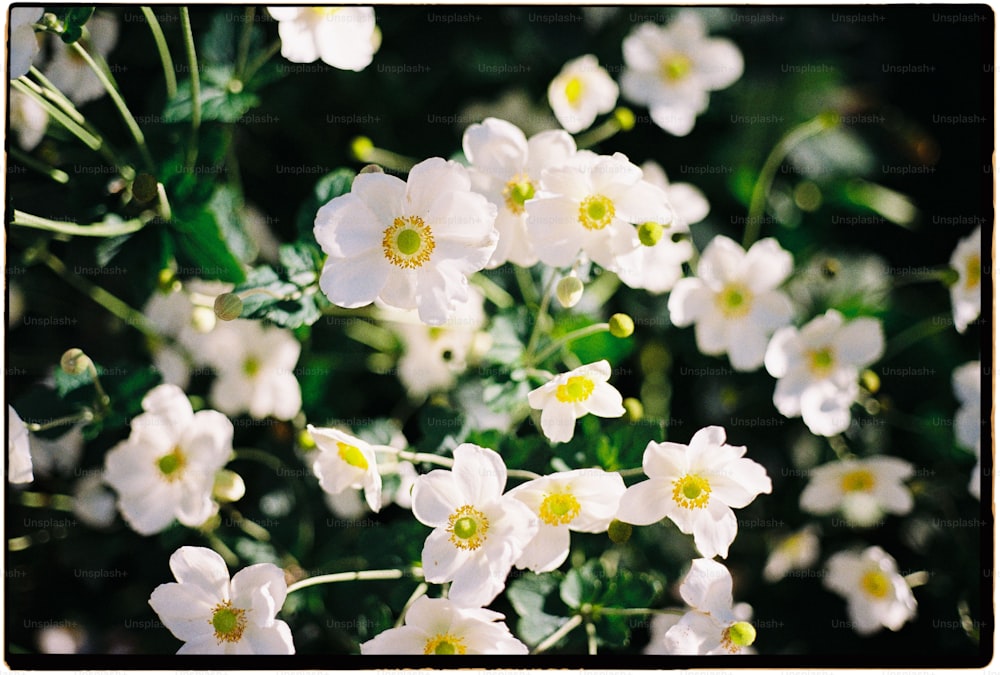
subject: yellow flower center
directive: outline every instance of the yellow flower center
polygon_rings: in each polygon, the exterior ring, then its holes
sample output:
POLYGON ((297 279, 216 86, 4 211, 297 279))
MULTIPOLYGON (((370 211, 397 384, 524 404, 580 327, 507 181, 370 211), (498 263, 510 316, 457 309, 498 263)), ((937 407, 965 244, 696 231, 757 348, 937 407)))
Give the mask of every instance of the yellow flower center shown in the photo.
POLYGON ((661 77, 669 83, 676 83, 685 78, 692 71, 693 64, 690 58, 684 54, 678 53, 673 53, 661 60, 661 77))
POLYGON ((610 224, 615 215, 615 208, 613 203, 608 197, 601 195, 590 195, 581 202, 578 211, 578 220, 582 226, 589 230, 601 230, 610 224))
POLYGON ((166 481, 173 482, 180 479, 187 462, 184 454, 177 445, 169 453, 161 457, 157 461, 157 467, 166 481))
POLYGON ((966 282, 965 284, 966 290, 971 290, 980 284, 981 278, 981 259, 979 255, 973 254, 966 259, 966 282))
POLYGON ((752 645, 756 637, 756 630, 750 623, 741 621, 733 624, 723 630, 721 642, 724 649, 733 654, 738 653, 741 648, 752 645))
POLYGON ((328 19, 341 10, 343 7, 310 7, 312 11, 317 18, 328 19))
POLYGON ((871 492, 875 485, 875 478, 871 471, 864 469, 859 469, 846 473, 842 478, 841 483, 841 487, 844 492, 871 492))
POLYGON ((527 200, 533 198, 535 191, 534 185, 526 174, 520 173, 513 176, 507 183, 502 193, 507 207, 512 212, 517 215, 524 213, 525 209, 524 205, 527 200))
POLYGON ((650 247, 654 246, 662 239, 664 232, 664 226, 655 222, 650 221, 641 224, 637 231, 640 242, 644 246, 650 247))
POLYGON ((863 575, 861 579, 861 587, 864 592, 874 598, 880 599, 886 597, 890 591, 891 587, 891 583, 886 574, 878 570, 870 570, 863 575))
POLYGON ((573 521, 579 513, 581 507, 579 501, 570 492, 562 493, 548 494, 543 501, 539 509, 539 516, 546 523, 550 525, 565 525, 573 521))
POLYGON ((416 216, 396 217, 392 225, 385 229, 382 242, 385 257, 395 266, 406 269, 413 269, 418 268, 428 261, 435 248, 435 241, 431 230, 420 217, 416 216))
POLYGON ((822 377, 828 374, 835 366, 835 358, 832 351, 829 347, 818 349, 807 351, 808 366, 816 376, 822 377))
POLYGON ((337 442, 338 454, 343 461, 352 466, 365 470, 369 469, 369 463, 359 448, 342 442, 337 442))
POLYGON ((571 106, 576 107, 583 95, 584 85, 582 80, 577 76, 573 76, 566 83, 564 91, 567 100, 571 106))
POLYGON ((725 285, 721 291, 716 295, 716 302, 717 306, 724 315, 729 318, 738 318, 744 316, 749 313, 752 301, 752 294, 749 289, 738 283, 732 282, 725 285))
POLYGON ((463 639, 447 633, 445 634, 437 634, 426 642, 424 650, 424 655, 452 655, 457 654, 461 655, 466 653, 467 649, 463 639))
POLYGON ((469 505, 464 505, 449 516, 447 530, 450 534, 450 541, 458 548, 466 550, 476 550, 484 543, 489 527, 489 520, 482 512, 469 505))
POLYGON ((251 377, 255 376, 260 370, 261 365, 259 360, 255 357, 251 356, 244 361, 243 368, 244 373, 248 376, 251 377))
POLYGON ((710 483, 704 478, 694 474, 688 474, 673 482, 673 500, 681 507, 693 510, 706 507, 711 491, 710 483))
POLYGON ((233 608, 230 601, 226 601, 215 606, 212 617, 209 622, 213 627, 218 644, 225 642, 237 642, 241 639, 247 624, 246 609, 233 608))
POLYGON ((573 403, 585 401, 591 396, 594 388, 594 382, 589 378, 585 376, 572 376, 563 384, 559 385, 556 389, 556 399, 563 403, 573 403))

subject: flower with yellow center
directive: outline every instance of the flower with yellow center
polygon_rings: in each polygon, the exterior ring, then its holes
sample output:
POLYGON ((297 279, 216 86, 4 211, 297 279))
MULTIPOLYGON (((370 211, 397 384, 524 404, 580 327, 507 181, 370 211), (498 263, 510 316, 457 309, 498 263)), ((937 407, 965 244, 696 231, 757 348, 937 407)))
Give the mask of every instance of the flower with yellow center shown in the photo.
POLYGON ((105 480, 118 494, 118 509, 130 527, 141 534, 150 535, 159 532, 176 520, 189 527, 198 527, 218 511, 218 505, 213 498, 213 487, 216 475, 232 456, 233 425, 228 418, 215 410, 203 410, 195 413, 182 390, 174 385, 164 384, 149 391, 142 400, 143 413, 132 419, 130 436, 110 450, 105 458, 105 480))
POLYGON ((824 515, 841 512, 849 524, 859 527, 867 527, 877 524, 885 514, 904 515, 913 509, 913 496, 903 482, 913 476, 914 468, 910 463, 898 458, 887 456, 875 456, 862 459, 837 461, 814 468, 810 473, 809 483, 800 496, 800 507, 811 514, 824 515))
POLYGON ((378 300, 390 307, 405 310, 416 310, 421 321, 430 325, 443 325, 469 297, 468 276, 484 268, 496 248, 499 234, 494 226, 498 209, 482 195, 472 191, 469 170, 456 162, 434 157, 414 165, 406 182, 385 173, 362 173, 353 180, 351 192, 335 198, 320 208, 315 218, 314 235, 328 257, 319 280, 320 289, 336 305, 348 308, 362 307, 378 300))
POLYGON ((707 427, 696 432, 689 445, 668 442, 660 443, 650 442, 643 455, 643 470, 649 479, 630 486, 622 497, 616 519, 636 525, 650 525, 668 516, 684 534, 694 534, 695 545, 701 555, 727 557, 729 548, 737 533, 737 521, 732 509, 745 507, 760 494, 771 492, 771 481, 762 465, 744 457, 747 448, 725 445, 725 431, 720 427, 707 427))
POLYGON ((458 605, 450 599, 436 599, 422 596, 408 609, 402 626, 387 630, 360 645, 361 655, 416 655, 439 656, 499 654, 528 654, 527 646, 511 635, 510 631, 503 622, 504 615, 479 607, 466 607, 458 605))
POLYGON ((621 394, 608 383, 611 373, 610 363, 602 360, 556 376, 552 380, 529 393, 528 402, 532 409, 541 410, 540 425, 545 436, 552 442, 567 442, 574 436, 575 420, 587 414, 592 414, 602 417, 619 417, 625 414, 621 394))
POLYGON ((310 63, 319 59, 329 65, 342 70, 361 71, 370 64, 381 43, 381 35, 375 23, 374 7, 353 6, 349 7, 304 7, 270 6, 268 13, 279 22, 278 27, 282 56, 293 63, 310 63))
POLYGON ((777 582, 793 570, 804 569, 813 565, 819 557, 820 549, 820 544, 818 535, 819 529, 815 524, 811 524, 792 534, 780 540, 772 550, 763 571, 763 578, 769 582, 777 582))
POLYGON ((593 533, 606 532, 618 509, 620 499, 626 488, 620 474, 596 469, 580 469, 555 473, 523 483, 512 489, 508 494, 526 505, 538 518, 540 525, 537 534, 526 547, 516 562, 517 568, 527 568, 537 573, 555 570, 566 560, 570 547, 570 531, 593 533))
POLYGON ((461 607, 481 607, 489 603, 503 590, 506 578, 515 561, 538 531, 538 521, 527 506, 503 492, 506 481, 506 467, 497 452, 471 444, 461 444, 454 451, 454 465, 451 471, 436 470, 417 478, 412 489, 412 511, 417 520, 434 529, 426 539, 422 553, 422 562, 425 578, 430 583, 452 582, 448 599, 461 607))
POLYGON ((334 428, 319 428, 308 424, 307 429, 317 448, 312 463, 312 468, 320 483, 320 487, 329 495, 337 495, 349 489, 363 489, 368 506, 376 513, 381 509, 382 480, 378 468, 375 453, 376 446, 371 445, 361 439, 334 428))
POLYGON ((149 603, 167 629, 183 643, 177 654, 293 654, 295 650, 289 626, 275 617, 285 601, 287 589, 283 570, 270 563, 252 565, 239 571, 230 579, 228 568, 219 554, 207 548, 185 546, 174 552, 170 559, 170 567, 176 581, 159 585, 151 594, 149 603))
POLYGON ((585 55, 565 64, 561 71, 551 82, 548 89, 548 101, 560 125, 570 133, 577 133, 592 126, 598 114, 609 113, 616 104, 619 92, 618 87, 605 69, 600 66, 596 57, 592 55, 585 55))
POLYGON ((886 627, 893 631, 899 631, 906 622, 916 616, 917 603, 912 591, 897 570, 896 561, 880 547, 874 546, 861 551, 844 551, 834 554, 828 561, 823 583, 826 588, 845 597, 847 601, 851 627, 860 635, 871 635, 886 627))
POLYGON ((574 155, 577 148, 572 137, 564 130, 547 130, 527 138, 519 128, 507 121, 490 117, 479 123, 470 125, 463 134, 463 151, 470 164, 469 170, 474 189, 488 198, 497 208, 496 226, 500 239, 487 267, 494 268, 508 261, 523 267, 533 266, 539 260, 526 231, 527 203, 538 195, 542 170, 566 164, 574 155))
POLYGON ((983 271, 982 258, 982 227, 977 227, 969 236, 959 241, 950 259, 950 265, 958 274, 958 278, 950 287, 954 324, 959 333, 964 333, 969 325, 980 316, 982 299, 981 284, 983 271))

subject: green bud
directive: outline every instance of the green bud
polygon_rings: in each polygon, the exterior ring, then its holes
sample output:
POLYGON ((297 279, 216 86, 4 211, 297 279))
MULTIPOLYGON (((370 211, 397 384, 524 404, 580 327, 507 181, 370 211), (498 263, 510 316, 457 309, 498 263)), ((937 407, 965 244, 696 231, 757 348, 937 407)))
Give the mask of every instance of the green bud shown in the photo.
POLYGON ((242 312, 243 307, 243 303, 239 296, 233 293, 225 293, 220 295, 215 299, 214 306, 215 315, 220 319, 224 321, 230 321, 239 318, 242 312))
POLYGON ((861 382, 865 389, 871 393, 877 393, 880 388, 880 378, 875 372, 869 369, 865 369, 861 374, 861 382))
POLYGON ((750 623, 741 621, 730 626, 728 630, 729 637, 732 643, 739 647, 748 647, 754 643, 756 636, 756 630, 750 623))
POLYGON ((132 194, 138 202, 144 204, 149 202, 156 198, 158 194, 158 187, 156 178, 148 173, 139 173, 134 180, 132 186, 132 194))
POLYGON ((298 445, 304 450, 308 451, 316 448, 317 446, 313 437, 307 429, 302 429, 298 435, 298 445))
POLYGON ((367 161, 374 149, 374 145, 370 138, 363 136, 359 136, 354 139, 351 144, 351 150, 354 157, 360 161, 367 161))
POLYGON ((608 535, 612 542, 616 544, 624 544, 630 539, 633 529, 632 525, 615 519, 609 524, 608 535))
POLYGON ((640 241, 644 246, 651 247, 657 244, 662 238, 664 233, 664 229, 662 225, 658 223, 650 221, 640 225, 638 229, 638 236, 640 241))
POLYGON ((245 484, 240 475, 232 471, 223 469, 216 473, 213 488, 213 498, 220 503, 227 503, 237 501, 243 497, 246 491, 245 484))
POLYGON ((359 174, 378 173, 385 173, 382 167, 376 164, 368 164, 362 168, 359 172, 359 174))
POLYGON ((641 402, 636 398, 630 397, 623 400, 623 407, 625 408, 628 419, 631 422, 636 422, 641 421, 644 415, 644 408, 641 402))
POLYGON ((93 366, 92 360, 79 348, 72 348, 63 353, 60 361, 60 365, 63 371, 71 375, 81 375, 93 366))
POLYGON ((580 300, 583 294, 584 286, 582 282, 575 276, 571 276, 563 277, 558 283, 556 289, 556 296, 560 304, 565 308, 570 308, 576 305, 580 300))
POLYGON ((634 113, 629 109, 625 107, 617 107, 613 113, 614 117, 622 131, 629 131, 633 129, 636 121, 634 113))
POLYGON ((615 313, 609 320, 609 330, 612 335, 619 338, 626 338, 633 334, 634 330, 634 322, 628 315, 621 313, 615 313))

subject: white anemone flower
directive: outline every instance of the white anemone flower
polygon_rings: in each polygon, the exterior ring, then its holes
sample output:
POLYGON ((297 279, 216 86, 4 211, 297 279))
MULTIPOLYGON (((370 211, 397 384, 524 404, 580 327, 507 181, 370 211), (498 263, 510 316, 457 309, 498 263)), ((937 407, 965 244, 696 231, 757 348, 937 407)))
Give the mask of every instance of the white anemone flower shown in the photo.
POLYGON ((556 376, 551 380, 528 394, 528 401, 531 408, 542 411, 540 421, 543 434, 553 443, 571 441, 575 431, 575 420, 587 414, 608 418, 616 418, 625 414, 622 396, 608 381, 611 375, 611 366, 607 360, 588 364, 556 376))
POLYGON ((320 59, 325 63, 339 69, 359 72, 370 64, 381 43, 381 34, 376 25, 374 8, 369 6, 327 7, 305 7, 269 6, 267 11, 279 22, 278 29, 282 56, 293 63, 310 63, 320 59))
POLYGON ((771 492, 772 484, 763 466, 745 457, 746 447, 725 445, 725 429, 712 425, 696 432, 689 445, 667 442, 649 442, 643 456, 643 470, 649 479, 630 486, 622 497, 617 519, 636 525, 650 525, 668 516, 684 534, 694 534, 695 548, 705 557, 726 556, 739 528, 733 508, 744 508, 760 494, 771 492))
POLYGON ((171 554, 170 567, 176 581, 159 585, 152 593, 148 602, 168 630, 184 643, 177 654, 295 654, 290 628, 285 622, 276 619, 288 593, 284 573, 279 567, 269 563, 255 564, 240 570, 231 579, 226 564, 220 555, 211 549, 185 546, 171 554))
POLYGON ((433 157, 412 167, 407 182, 383 173, 359 174, 354 180, 351 192, 331 200, 317 212, 314 235, 328 257, 320 277, 320 287, 333 304, 354 309, 379 299, 386 305, 402 309, 417 309, 420 320, 431 325, 442 325, 469 294, 468 276, 485 267, 497 245, 496 207, 480 194, 472 192, 468 171, 456 162, 433 157))
POLYGON ((570 549, 570 531, 594 533, 606 532, 618 509, 620 499, 625 490, 624 482, 620 474, 596 469, 581 469, 551 474, 519 485, 507 493, 529 507, 541 522, 538 532, 515 563, 518 568, 527 568, 537 573, 553 571, 566 560, 570 549))
POLYGON ((9 79, 13 80, 28 73, 34 59, 38 54, 40 47, 33 25, 41 19, 44 11, 43 7, 20 6, 10 9, 10 30, 9 79))
POLYGON ((721 235, 713 238, 702 254, 697 266, 697 277, 689 277, 676 282, 668 302, 671 323, 679 327, 695 324, 695 337, 699 351, 707 355, 727 354, 734 369, 741 371, 753 371, 763 365, 769 337, 778 329, 790 323, 793 312, 791 300, 779 287, 793 271, 793 257, 772 238, 759 240, 746 251, 733 240, 721 235))
POLYGON ((693 129, 696 116, 707 110, 710 91, 726 88, 739 79, 743 72, 743 56, 732 41, 722 38, 707 38, 703 20, 695 11, 680 11, 675 20, 665 26, 645 22, 633 30, 622 43, 626 68, 621 80, 623 95, 634 102, 649 106, 651 120, 664 130, 676 136, 685 136, 693 129))
POLYGON ((955 415, 955 432, 958 445, 972 451, 976 456, 977 461, 970 478, 969 491, 975 498, 980 499, 982 477, 981 466, 981 388, 982 370, 980 361, 973 361, 956 368, 952 375, 953 390, 961 405, 955 415))
POLYGON ((913 496, 903 482, 913 476, 914 468, 910 463, 898 458, 887 456, 878 456, 861 459, 840 460, 811 469, 809 482, 800 497, 800 506, 804 511, 823 516, 840 510, 850 524, 863 527, 869 527, 878 523, 885 513, 904 515, 913 509, 913 496))
POLYGON ((310 424, 307 428, 319 450, 312 463, 313 470, 320 482, 321 487, 327 494, 336 495, 350 489, 364 489, 365 499, 372 511, 378 512, 382 505, 381 494, 382 483, 375 455, 375 448, 365 441, 333 428, 317 428, 310 424))
POLYGON ((548 89, 548 101, 560 125, 570 133, 576 133, 588 128, 592 125, 599 114, 610 112, 618 101, 619 87, 604 68, 600 66, 596 57, 588 54, 566 63, 560 72, 551 82, 548 89))
POLYGON ((691 608, 666 630, 663 640, 665 654, 696 655, 743 654, 750 652, 750 645, 755 641, 756 631, 748 620, 753 611, 744 602, 734 607, 732 594, 733 584, 731 574, 725 566, 713 560, 704 558, 694 560, 680 587, 680 595, 691 608))
POLYGON ((790 535, 782 538, 772 550, 767 560, 762 574, 765 580, 772 583, 779 581, 793 571, 808 568, 814 564, 820 555, 820 541, 818 535, 819 529, 815 524, 811 524, 790 535))
POLYGON ((46 132, 49 117, 45 109, 34 98, 15 89, 10 89, 10 128, 14 133, 21 148, 26 151, 31 151, 40 143, 46 132))
MULTIPOLYGON (((71 45, 65 45, 59 37, 51 36, 53 58, 44 68, 44 74, 57 88, 78 106, 102 97, 107 93, 99 78, 71 45)), ((119 31, 118 19, 109 13, 97 12, 87 22, 80 43, 94 59, 105 59, 116 45, 119 31)))
POLYGON ((581 252, 606 269, 614 271, 619 268, 619 257, 631 252, 641 245, 635 225, 650 221, 658 223, 672 222, 673 213, 665 192, 644 180, 642 170, 620 152, 610 156, 598 155, 589 151, 579 151, 570 162, 561 167, 543 170, 539 191, 526 203, 528 235, 540 261, 555 267, 567 267, 574 264, 581 252))
POLYGON ((850 407, 859 394, 858 378, 861 370, 876 361, 884 353, 884 338, 880 321, 869 316, 847 321, 837 310, 828 310, 824 315, 816 317, 799 329, 789 326, 777 330, 766 349, 765 366, 769 374, 778 379, 773 398, 774 405, 781 414, 790 418, 800 416, 813 434, 830 437, 848 429, 851 420, 850 407))
POLYGON ((535 264, 538 258, 527 235, 525 202, 533 197, 538 189, 542 171, 547 168, 560 166, 571 160, 577 151, 573 137, 563 130, 550 130, 541 132, 528 139, 520 129, 509 122, 491 117, 480 123, 469 126, 463 136, 463 152, 471 164, 470 171, 474 188, 488 198, 498 208, 496 227, 499 233, 499 241, 487 267, 494 268, 508 261, 523 267, 529 267, 535 264))
POLYGON ((164 384, 152 389, 142 400, 143 413, 132 419, 130 437, 110 450, 105 458, 105 480, 118 494, 118 508, 129 525, 140 534, 151 535, 164 529, 176 519, 187 527, 198 527, 217 512, 218 506, 211 497, 216 473, 226 464, 232 454, 233 424, 228 418, 215 410, 201 410, 195 414, 184 392, 174 385, 164 384))
POLYGON ((960 240, 950 259, 950 266, 958 272, 958 279, 950 287, 954 322, 958 333, 964 333, 969 325, 980 316, 982 296, 981 289, 981 280, 983 271, 982 258, 982 238, 981 227, 977 227, 968 237, 960 240))
POLYGON ((899 631, 905 623, 916 616, 917 601, 905 580, 898 572, 896 561, 880 547, 872 546, 861 552, 842 551, 831 556, 827 563, 827 572, 822 582, 826 588, 847 598, 851 627, 860 635, 871 635, 885 627, 893 631, 899 631))
POLYGON ((426 539, 422 553, 422 563, 426 581, 433 583, 452 582, 448 599, 463 607, 481 607, 490 603, 503 589, 510 569, 538 530, 538 522, 529 508, 518 500, 503 494, 507 473, 502 458, 495 451, 466 443, 454 449, 454 465, 451 471, 436 470, 417 478, 412 491, 412 512, 419 522, 436 529, 426 539))
POLYGON ((8 406, 8 482, 13 483, 29 483, 33 481, 32 459, 30 449, 30 438, 28 428, 12 406, 8 406))
POLYGON ((527 646, 512 635, 508 627, 502 621, 505 615, 479 607, 463 607, 447 599, 434 599, 423 596, 414 602, 406 614, 403 626, 387 630, 360 645, 361 655, 472 655, 495 654, 528 654, 527 646))

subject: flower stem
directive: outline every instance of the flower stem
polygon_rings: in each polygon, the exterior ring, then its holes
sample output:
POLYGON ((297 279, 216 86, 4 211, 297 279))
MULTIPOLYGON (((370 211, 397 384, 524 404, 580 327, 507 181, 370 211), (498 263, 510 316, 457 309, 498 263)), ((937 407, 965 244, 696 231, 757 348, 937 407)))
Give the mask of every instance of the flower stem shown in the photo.
POLYGON ((789 130, 778 142, 767 157, 757 179, 752 192, 743 240, 743 248, 748 248, 756 241, 759 235, 769 192, 778 168, 791 150, 801 142, 815 135, 839 125, 839 118, 834 114, 825 112, 789 130))
POLYGON ((947 313, 943 313, 928 318, 906 329, 892 337, 886 344, 883 360, 888 359, 914 344, 951 326, 953 321, 951 315, 947 313))
POLYGON ((52 118, 58 122, 85 145, 92 150, 99 151, 102 146, 102 139, 86 129, 71 116, 50 101, 38 91, 24 82, 31 82, 23 77, 16 80, 12 80, 10 84, 15 89, 35 99, 46 111, 52 118))
POLYGON ((92 411, 88 409, 84 409, 76 414, 62 417, 42 423, 28 423, 25 425, 30 432, 39 432, 62 426, 74 424, 81 422, 88 423, 93 420, 94 416, 92 411))
POLYGON ((475 274, 471 278, 471 282, 482 290, 486 298, 500 309, 508 309, 514 306, 515 302, 513 297, 504 289, 498 284, 488 277, 480 272, 475 274))
POLYGON ((20 226, 49 231, 75 236, 106 237, 114 237, 138 231, 146 224, 142 219, 135 219, 114 223, 95 223, 84 225, 52 220, 14 209, 12 224, 20 226))
POLYGON ((403 625, 407 613, 410 607, 420 598, 425 595, 428 588, 427 582, 421 582, 415 589, 404 605, 394 625, 397 628, 403 625))
POLYGON ((582 134, 577 138, 576 143, 578 149, 586 149, 611 138, 621 131, 628 131, 633 128, 635 121, 634 116, 628 109, 618 108, 611 117, 604 121, 601 125, 582 134))
POLYGON ((534 351, 541 336, 542 326, 547 315, 551 301, 553 288, 558 274, 557 270, 553 268, 550 273, 549 278, 545 285, 540 301, 538 311, 526 350, 524 358, 526 364, 533 365, 538 361, 534 357, 534 351))
POLYGON ((243 83, 249 82, 259 69, 265 65, 270 59, 280 51, 281 45, 280 39, 273 43, 253 61, 246 68, 242 78, 243 83))
POLYGON ((523 300, 527 306, 537 305, 538 301, 537 293, 535 291, 529 268, 514 265, 515 277, 523 300))
POLYGON ((537 645, 531 653, 538 654, 546 651, 557 643, 564 637, 581 624, 584 620, 582 615, 577 614, 572 617, 544 640, 537 645))
POLYGON ((143 133, 118 90, 111 81, 105 71, 99 67, 88 52, 79 42, 74 42, 71 47, 89 66, 108 93, 118 110, 135 141, 148 171, 154 172, 154 162, 145 141, 143 133))
POLYGON ((165 78, 166 92, 168 100, 176 97, 177 93, 177 87, 175 69, 173 61, 163 32, 159 22, 151 7, 142 5, 141 9, 148 23, 158 51, 163 69, 165 78))
POLYGON ((65 172, 50 166, 43 162, 38 160, 15 147, 8 149, 12 159, 46 176, 59 184, 66 184, 69 180, 69 176, 65 172))
POLYGON ((235 77, 242 82, 245 82, 243 75, 245 70, 252 36, 252 31, 254 24, 254 17, 256 8, 252 6, 245 7, 244 23, 238 47, 238 52, 235 69, 235 77))
POLYGON ((532 365, 544 362, 547 358, 554 354, 565 345, 582 338, 595 334, 605 332, 609 330, 609 324, 604 322, 581 328, 566 334, 560 337, 551 343, 532 360, 532 365))
MULTIPOLYGON (((454 466, 454 460, 437 455, 402 450, 388 446, 375 446, 376 451, 388 452, 394 454, 400 459, 416 463, 427 463, 450 468, 454 466)), ((507 474, 509 478, 518 478, 530 480, 536 479, 541 477, 540 475, 530 471, 517 469, 508 469, 507 474)))
POLYGON ((212 548, 223 557, 228 566, 233 567, 237 566, 240 561, 239 556, 217 536, 211 532, 201 532, 212 548))
POLYGON ((585 622, 585 629, 587 637, 588 655, 596 655, 598 651, 596 627, 592 620, 589 617, 585 622))
POLYGON ((325 584, 353 581, 401 579, 407 576, 423 579, 423 569, 416 566, 400 569, 370 570, 329 574, 312 577, 299 581, 289 586, 287 590, 289 594, 304 588, 325 584))
POLYGON ((623 478, 625 477, 640 476, 645 475, 642 467, 635 467, 637 468, 617 470, 617 471, 623 478))
POLYGON ((191 124, 192 130, 185 163, 186 169, 192 169, 197 159, 199 130, 201 121, 200 78, 194 40, 188 8, 183 6, 179 8, 181 25, 191 77, 191 90, 192 112, 191 124))
MULTIPOLYGON (((85 125, 86 121, 83 115, 76 108, 72 101, 67 98, 44 74, 32 65, 29 71, 38 81, 41 85, 39 91, 57 105, 76 122, 81 125, 85 125)), ((29 79, 25 77, 24 81, 34 86, 34 83, 29 79)))
POLYGON ((673 608, 626 608, 602 607, 596 612, 600 615, 621 616, 640 616, 656 614, 664 614, 683 615, 685 610, 673 608))

